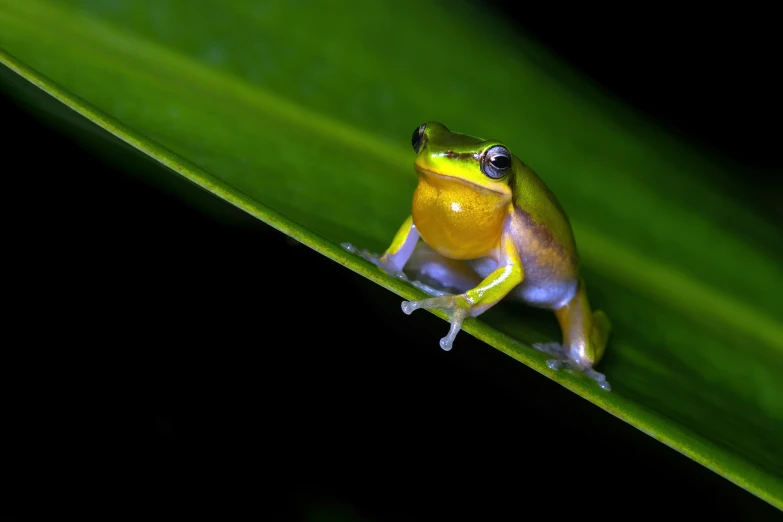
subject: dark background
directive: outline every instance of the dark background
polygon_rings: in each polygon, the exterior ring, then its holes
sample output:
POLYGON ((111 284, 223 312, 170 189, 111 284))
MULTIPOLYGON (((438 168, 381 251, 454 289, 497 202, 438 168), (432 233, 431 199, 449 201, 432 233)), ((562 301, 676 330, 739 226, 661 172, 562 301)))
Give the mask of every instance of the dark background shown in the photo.
MULTIPOLYGON (((29 520, 52 508, 64 513, 112 518, 130 511, 149 516, 246 516, 281 520, 342 519, 352 512, 358 520, 487 520, 582 514, 610 518, 683 514, 743 520, 773 519, 781 513, 738 487, 466 334, 453 352, 442 352, 433 341, 444 335, 444 322, 426 313, 403 316, 399 298, 171 175, 153 184, 164 170, 120 143, 3 97, 1 103, 5 225, 5 337, 2 366, 4 430, 10 432, 7 473, 13 480, 5 510, 29 520)), ((752 199, 769 219, 779 219, 780 82, 775 75, 771 13, 666 12, 634 3, 639 12, 573 12, 569 18, 514 15, 502 2, 483 2, 540 39, 602 85, 684 139, 694 141, 732 164, 744 190, 736 196, 752 199)))

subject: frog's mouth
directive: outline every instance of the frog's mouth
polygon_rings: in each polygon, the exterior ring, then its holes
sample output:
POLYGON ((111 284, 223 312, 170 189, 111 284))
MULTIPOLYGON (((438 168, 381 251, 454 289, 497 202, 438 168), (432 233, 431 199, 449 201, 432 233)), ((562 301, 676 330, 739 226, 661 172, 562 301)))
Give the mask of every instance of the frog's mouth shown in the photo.
POLYGON ((441 183, 446 182, 454 183, 469 187, 473 190, 504 196, 510 196, 510 191, 507 186, 503 185, 502 187, 486 185, 467 180, 461 177, 453 176, 446 174, 440 173, 414 165, 415 170, 421 177, 430 178, 434 180, 440 180, 441 183))

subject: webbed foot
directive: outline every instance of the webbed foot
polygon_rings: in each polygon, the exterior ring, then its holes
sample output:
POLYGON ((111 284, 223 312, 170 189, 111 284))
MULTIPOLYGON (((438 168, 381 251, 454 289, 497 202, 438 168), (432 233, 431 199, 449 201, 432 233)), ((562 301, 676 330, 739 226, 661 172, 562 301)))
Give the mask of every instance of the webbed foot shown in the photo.
POLYGON ((439 344, 443 350, 447 351, 451 350, 455 338, 458 333, 465 318, 471 315, 471 308, 469 303, 464 295, 440 295, 442 296, 433 297, 415 301, 403 301, 401 307, 404 313, 409 315, 414 311, 418 309, 441 309, 449 315, 450 329, 447 335, 441 339, 439 344))
POLYGON ((582 372, 589 377, 597 382, 600 387, 607 391, 611 391, 611 387, 605 376, 589 367, 584 367, 566 355, 565 351, 561 344, 552 342, 550 343, 535 343, 532 347, 556 358, 547 360, 547 366, 552 370, 557 371, 565 368, 577 372, 582 372))

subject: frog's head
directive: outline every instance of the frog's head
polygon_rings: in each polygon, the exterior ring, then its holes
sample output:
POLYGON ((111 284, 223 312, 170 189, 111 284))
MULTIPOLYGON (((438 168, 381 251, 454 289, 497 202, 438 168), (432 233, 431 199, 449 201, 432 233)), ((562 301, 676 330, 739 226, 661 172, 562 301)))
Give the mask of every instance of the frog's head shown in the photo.
POLYGON ((416 127, 412 136, 412 145, 417 154, 414 166, 420 177, 437 178, 441 181, 453 181, 482 191, 488 191, 510 197, 511 193, 509 182, 512 177, 511 173, 517 166, 518 161, 502 143, 492 140, 484 140, 451 132, 443 124, 436 122, 429 122, 416 127))

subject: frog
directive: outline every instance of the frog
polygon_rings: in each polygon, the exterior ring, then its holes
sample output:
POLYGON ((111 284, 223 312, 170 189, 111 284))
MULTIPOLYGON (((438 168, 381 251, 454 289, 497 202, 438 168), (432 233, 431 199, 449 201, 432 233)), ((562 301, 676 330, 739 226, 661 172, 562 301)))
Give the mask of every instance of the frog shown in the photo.
POLYGON ((537 173, 500 141, 452 132, 441 122, 429 121, 415 128, 410 141, 415 153, 414 170, 419 180, 413 194, 411 211, 401 224, 385 252, 379 255, 345 242, 342 247, 372 263, 390 275, 408 282, 425 293, 427 298, 401 302, 402 311, 409 315, 419 309, 442 310, 450 322, 449 332, 438 343, 443 350, 449 351, 466 318, 477 317, 504 300, 520 301, 528 306, 553 311, 560 326, 563 341, 533 343, 533 348, 547 354, 546 366, 555 371, 563 369, 584 373, 605 390, 612 390, 606 376, 594 369, 604 355, 612 327, 606 312, 592 309, 588 300, 571 223, 559 201, 537 173))

